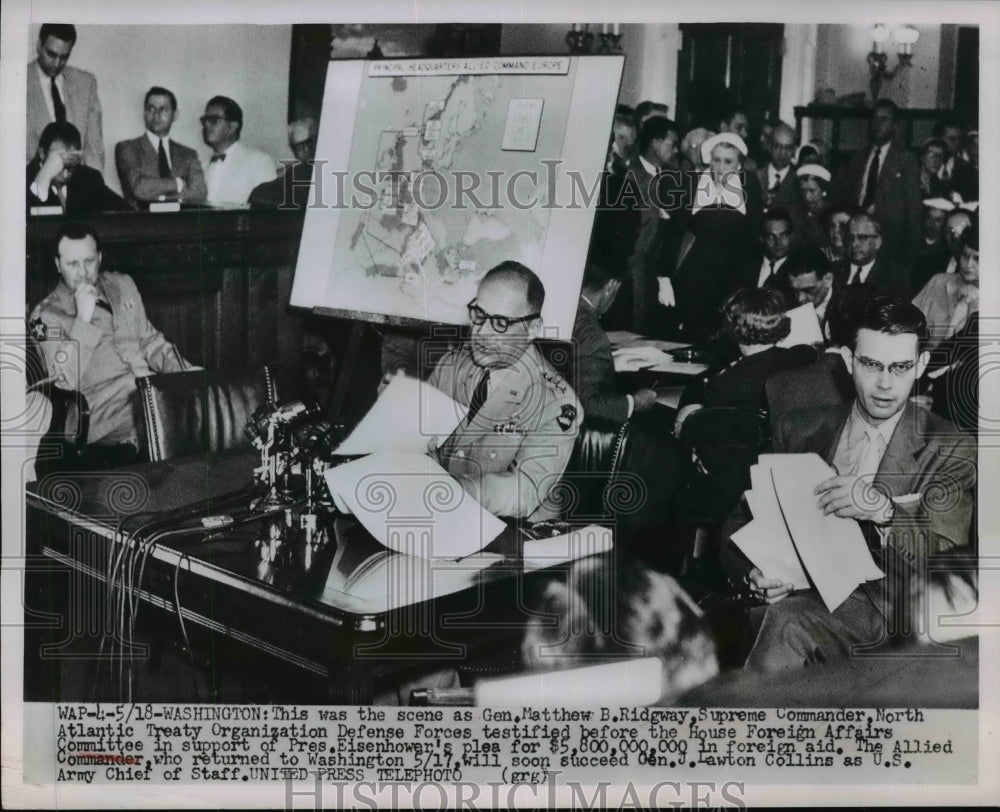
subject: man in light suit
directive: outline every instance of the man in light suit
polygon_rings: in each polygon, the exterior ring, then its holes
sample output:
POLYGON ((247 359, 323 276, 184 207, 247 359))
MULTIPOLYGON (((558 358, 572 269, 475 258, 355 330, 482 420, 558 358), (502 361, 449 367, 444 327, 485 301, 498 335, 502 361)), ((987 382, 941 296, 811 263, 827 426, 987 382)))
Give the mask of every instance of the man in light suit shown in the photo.
POLYGON ((146 94, 144 101, 145 134, 135 139, 119 142, 115 149, 116 165, 126 202, 135 207, 157 201, 178 201, 186 203, 200 203, 205 201, 207 193, 203 171, 196 151, 170 139, 169 134, 178 114, 176 96, 169 90, 154 85, 146 94))
POLYGON ((42 25, 36 47, 37 59, 27 67, 27 114, 26 161, 31 160, 44 128, 51 122, 69 122, 75 125, 81 134, 84 164, 103 173, 104 167, 104 152, 101 109, 96 80, 92 73, 66 66, 78 36, 73 25, 47 23, 42 25))
POLYGON ((893 102, 883 99, 874 104, 869 130, 871 145, 869 149, 857 153, 849 163, 840 183, 840 202, 860 206, 877 217, 882 227, 883 257, 908 267, 914 256, 921 237, 921 195, 919 189, 919 167, 916 157, 896 139, 896 126, 899 110, 893 102))
POLYGON ((538 522, 558 516, 558 507, 547 498, 569 461, 583 414, 574 392, 560 375, 544 360, 532 340, 540 334, 544 287, 536 275, 520 263, 507 261, 490 270, 480 281, 476 298, 468 304, 472 331, 468 341, 443 356, 432 371, 428 382, 470 409, 467 416, 439 448, 433 440, 431 449, 443 467, 458 480, 467 491, 495 515, 538 522))
POLYGON ((911 578, 925 574, 926 558, 969 544, 977 477, 975 440, 950 423, 913 404, 909 398, 914 383, 928 363, 926 320, 911 303, 878 295, 866 305, 853 339, 843 352, 857 395, 851 404, 790 412, 778 420, 773 444, 777 453, 817 453, 838 472, 817 486, 815 493, 822 513, 858 521, 886 578, 862 584, 831 613, 814 589, 792 593, 792 586, 767 576, 744 558, 730 541, 723 553, 724 563, 732 578, 746 584, 754 595, 768 604, 746 666, 749 670, 774 671, 829 662, 852 655, 857 647, 880 645, 891 630, 889 617, 893 601, 911 578))

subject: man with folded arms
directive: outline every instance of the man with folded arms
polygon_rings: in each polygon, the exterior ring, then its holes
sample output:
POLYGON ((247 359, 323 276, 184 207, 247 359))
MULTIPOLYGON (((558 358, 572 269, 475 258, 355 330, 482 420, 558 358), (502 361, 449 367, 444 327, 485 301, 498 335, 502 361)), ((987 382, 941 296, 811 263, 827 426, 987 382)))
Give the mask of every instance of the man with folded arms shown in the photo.
POLYGON ((154 86, 145 95, 144 106, 145 134, 135 139, 120 142, 116 145, 115 154, 116 165, 126 201, 134 207, 159 201, 179 201, 185 203, 200 203, 205 201, 207 193, 203 171, 196 151, 180 144, 170 138, 170 131, 178 115, 176 96, 168 89, 154 86))
POLYGON ((838 472, 815 488, 817 507, 825 514, 859 521, 876 563, 886 572, 886 578, 862 584, 832 613, 813 589, 793 593, 791 585, 767 576, 746 560, 731 541, 724 546, 723 562, 733 581, 742 581, 757 598, 768 604, 760 620, 760 630, 745 667, 751 670, 770 671, 820 664, 851 656, 856 647, 877 645, 886 638, 892 598, 907 578, 926 576, 926 558, 969 543, 977 476, 975 443, 968 434, 910 401, 911 387, 927 366, 927 325, 922 313, 907 301, 879 295, 866 305, 850 345, 842 350, 857 395, 850 404, 789 412, 776 421, 774 447, 776 453, 816 453, 838 472))

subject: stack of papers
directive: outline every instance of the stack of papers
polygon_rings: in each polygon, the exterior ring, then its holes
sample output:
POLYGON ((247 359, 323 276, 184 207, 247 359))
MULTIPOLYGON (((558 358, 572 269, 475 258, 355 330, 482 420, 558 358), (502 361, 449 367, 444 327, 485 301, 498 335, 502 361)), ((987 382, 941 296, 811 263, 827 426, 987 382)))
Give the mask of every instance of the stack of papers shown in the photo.
POLYGON ((812 303, 808 302, 787 312, 791 322, 791 327, 789 335, 777 344, 782 347, 790 347, 798 345, 824 344, 824 339, 818 316, 812 303))
POLYGON ((765 576, 792 585, 794 589, 807 589, 812 583, 832 613, 860 583, 885 577, 872 558, 858 523, 854 520, 823 514, 813 491, 817 485, 837 474, 817 454, 762 454, 758 464, 751 468, 751 490, 745 494, 754 520, 733 534, 732 540, 765 576))

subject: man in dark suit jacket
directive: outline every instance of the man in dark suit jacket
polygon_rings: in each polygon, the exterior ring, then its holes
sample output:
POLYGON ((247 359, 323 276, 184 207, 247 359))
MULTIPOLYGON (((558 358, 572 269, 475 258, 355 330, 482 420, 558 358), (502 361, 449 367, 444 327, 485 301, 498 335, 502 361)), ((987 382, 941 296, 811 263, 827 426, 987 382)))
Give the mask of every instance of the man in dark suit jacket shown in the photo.
POLYGON ((884 244, 884 256, 891 261, 907 264, 912 260, 921 235, 920 213, 919 168, 916 157, 895 139, 898 109, 894 103, 883 99, 875 103, 870 124, 871 147, 856 154, 849 163, 840 183, 840 202, 858 205, 876 216, 881 224, 884 244))
POLYGON ((761 187, 765 195, 765 204, 768 209, 775 207, 788 207, 798 204, 800 200, 797 179, 792 161, 796 145, 795 131, 784 122, 780 122, 772 129, 769 139, 770 160, 767 165, 757 168, 756 174, 761 187))
POLYGON ((868 284, 880 293, 909 299, 912 292, 908 267, 891 260, 883 250, 884 244, 880 222, 874 216, 864 213, 857 213, 849 221, 846 234, 848 258, 834 265, 834 273, 844 279, 846 285, 868 284))
POLYGON ((45 127, 51 122, 69 122, 76 126, 81 135, 83 163, 99 172, 104 172, 104 152, 101 103, 98 96, 96 79, 92 73, 66 66, 78 36, 74 25, 45 23, 41 27, 36 48, 37 60, 27 65, 27 108, 26 161, 31 159, 45 127), (57 91, 54 97, 52 89, 54 85, 57 91))
POLYGON ((921 349, 927 338, 927 324, 918 308, 902 300, 879 296, 869 301, 850 347, 843 352, 854 382, 856 396, 852 404, 791 412, 778 422, 773 448, 779 453, 817 453, 839 473, 816 486, 817 506, 825 513, 859 521, 877 562, 887 574, 887 578, 862 584, 831 613, 814 589, 791 594, 792 586, 770 578, 746 560, 730 541, 724 551, 724 563, 732 578, 744 582, 757 597, 767 602, 756 642, 745 665, 750 670, 773 671, 818 664, 850 656, 854 647, 882 643, 890 629, 887 618, 893 598, 910 578, 923 576, 926 558, 969 543, 977 477, 976 447, 972 437, 908 400, 914 383, 926 367, 929 355, 921 349))
POLYGON ((82 157, 79 133, 74 125, 67 122, 53 122, 43 129, 36 157, 28 164, 26 172, 26 202, 29 207, 42 206, 60 206, 67 214, 84 215, 102 211, 119 210, 126 208, 123 200, 106 186, 100 172, 81 164, 82 157))
POLYGON ((203 171, 196 151, 169 139, 170 130, 178 115, 176 96, 169 89, 153 86, 146 94, 144 101, 145 134, 135 139, 119 142, 115 150, 116 166, 126 201, 134 207, 158 201, 178 201, 186 203, 200 203, 205 201, 207 192, 203 171))

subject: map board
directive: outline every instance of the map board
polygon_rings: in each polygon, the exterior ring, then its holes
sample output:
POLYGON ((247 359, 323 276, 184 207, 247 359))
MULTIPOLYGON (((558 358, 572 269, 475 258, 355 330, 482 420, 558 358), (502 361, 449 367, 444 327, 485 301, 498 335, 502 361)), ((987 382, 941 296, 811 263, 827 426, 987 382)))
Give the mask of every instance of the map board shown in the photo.
POLYGON ((328 67, 310 205, 307 209, 291 300, 293 306, 328 309, 366 320, 464 324, 481 275, 508 258, 522 262, 540 275, 547 292, 543 316, 547 336, 570 337, 624 60, 621 56, 581 57, 557 56, 333 61, 328 67))

